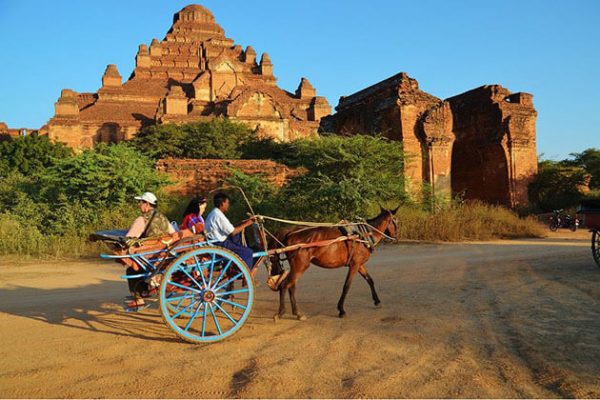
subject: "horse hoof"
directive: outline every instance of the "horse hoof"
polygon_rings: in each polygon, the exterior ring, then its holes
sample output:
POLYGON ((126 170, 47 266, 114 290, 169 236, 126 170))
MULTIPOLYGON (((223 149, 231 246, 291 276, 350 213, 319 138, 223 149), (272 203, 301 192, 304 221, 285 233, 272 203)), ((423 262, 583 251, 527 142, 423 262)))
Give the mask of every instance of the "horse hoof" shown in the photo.
POLYGON ((380 308, 382 307, 381 302, 375 302, 374 304, 376 308, 380 308))
POLYGON ((273 317, 274 322, 277 323, 282 317, 283 316, 279 314, 275 314, 273 317))
POLYGON ((340 312, 339 314, 339 318, 344 318, 346 315, 346 313, 344 312, 340 312))
POLYGON ((297 320, 302 321, 304 321, 308 318, 304 315, 297 315, 296 318, 297 316, 297 320))

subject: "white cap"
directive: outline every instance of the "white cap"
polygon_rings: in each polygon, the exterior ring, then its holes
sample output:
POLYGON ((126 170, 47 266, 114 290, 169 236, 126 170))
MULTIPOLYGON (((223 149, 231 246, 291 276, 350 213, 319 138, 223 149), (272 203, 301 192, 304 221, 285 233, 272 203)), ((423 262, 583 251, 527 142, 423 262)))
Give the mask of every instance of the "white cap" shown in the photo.
POLYGON ((157 198, 153 193, 149 192, 145 192, 143 195, 134 197, 137 200, 146 202, 152 205, 156 205, 157 203, 157 198))

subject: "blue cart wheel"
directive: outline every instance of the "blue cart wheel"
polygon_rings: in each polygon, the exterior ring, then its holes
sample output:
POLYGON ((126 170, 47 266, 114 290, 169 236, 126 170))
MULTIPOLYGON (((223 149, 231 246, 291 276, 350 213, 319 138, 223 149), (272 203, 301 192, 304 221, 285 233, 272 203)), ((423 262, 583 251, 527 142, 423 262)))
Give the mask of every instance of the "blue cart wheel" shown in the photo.
POLYGON ((592 236, 592 249, 593 257, 599 268, 600 266, 600 230, 594 230, 592 236))
POLYGON ((164 321, 175 334, 185 341, 195 343, 207 343, 221 340, 231 335, 241 328, 251 311, 254 292, 252 279, 248 267, 237 255, 226 249, 212 246, 207 246, 186 253, 174 260, 164 273, 160 290, 160 310, 164 321))

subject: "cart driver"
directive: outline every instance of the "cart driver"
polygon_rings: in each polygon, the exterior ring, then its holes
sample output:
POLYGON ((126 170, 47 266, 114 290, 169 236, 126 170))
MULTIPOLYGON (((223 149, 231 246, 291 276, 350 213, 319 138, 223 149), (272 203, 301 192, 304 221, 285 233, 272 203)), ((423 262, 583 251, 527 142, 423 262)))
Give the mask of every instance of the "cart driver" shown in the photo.
POLYGON ((220 192, 215 195, 213 200, 215 208, 209 214, 206 219, 205 230, 208 239, 216 241, 216 245, 223 247, 230 250, 239 256, 246 264, 251 269, 253 265, 253 249, 242 245, 240 233, 246 228, 250 226, 254 223, 254 218, 247 219, 234 226, 225 215, 230 207, 230 198, 224 193, 220 192))

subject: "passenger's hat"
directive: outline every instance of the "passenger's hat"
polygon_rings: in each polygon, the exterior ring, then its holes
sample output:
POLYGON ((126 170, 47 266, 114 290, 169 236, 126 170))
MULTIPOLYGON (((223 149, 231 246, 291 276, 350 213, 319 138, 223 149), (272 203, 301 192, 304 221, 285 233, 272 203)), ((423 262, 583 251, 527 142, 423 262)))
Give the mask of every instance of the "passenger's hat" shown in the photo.
POLYGON ((152 205, 156 205, 157 203, 157 198, 153 193, 149 192, 146 192, 140 196, 133 197, 137 200, 146 202, 152 205))

